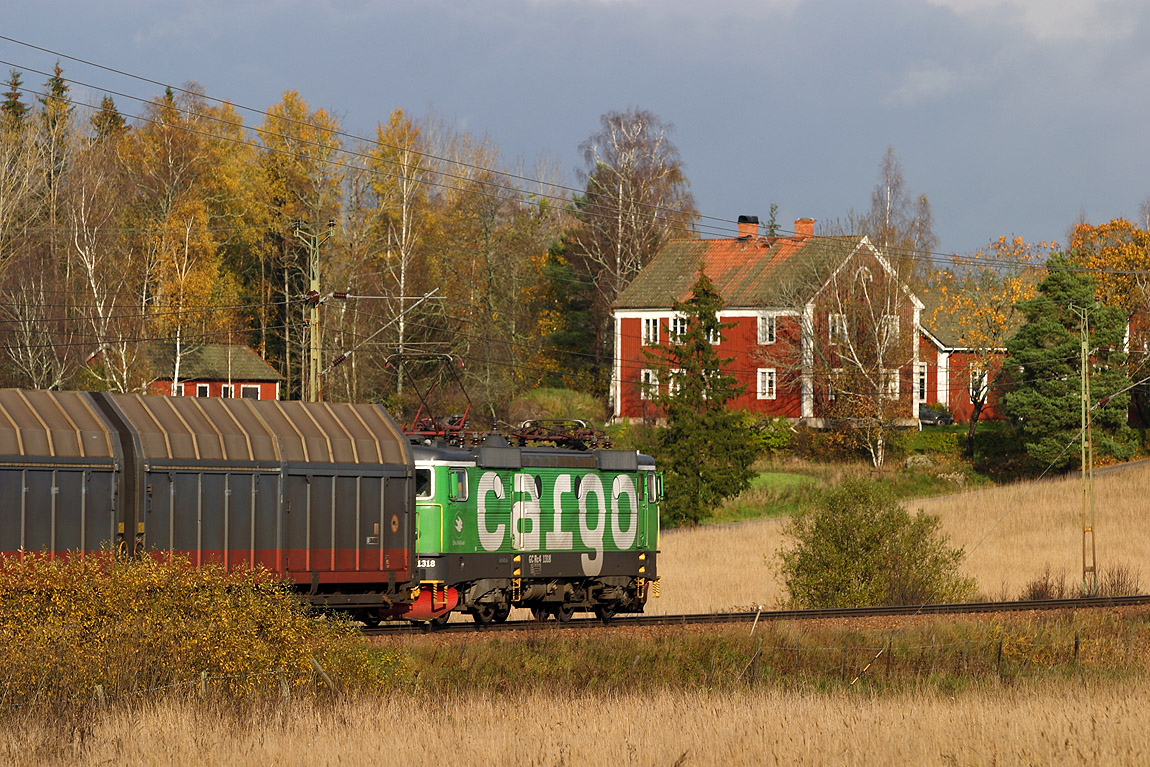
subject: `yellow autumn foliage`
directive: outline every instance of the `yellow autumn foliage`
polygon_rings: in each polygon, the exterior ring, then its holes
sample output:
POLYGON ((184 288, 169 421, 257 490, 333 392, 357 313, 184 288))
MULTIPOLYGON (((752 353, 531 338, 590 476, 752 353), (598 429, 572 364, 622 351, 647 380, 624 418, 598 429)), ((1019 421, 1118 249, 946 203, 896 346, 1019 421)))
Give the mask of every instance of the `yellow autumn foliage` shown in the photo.
POLYGON ((228 572, 217 566, 193 567, 186 559, 119 559, 109 555, 52 559, 38 553, 0 561, 0 705, 60 704, 103 697, 112 700, 162 692, 231 697, 312 693, 327 688, 311 661, 315 660, 341 690, 372 688, 385 680, 392 670, 386 658, 370 657, 353 624, 334 617, 317 618, 286 584, 262 568, 228 572))

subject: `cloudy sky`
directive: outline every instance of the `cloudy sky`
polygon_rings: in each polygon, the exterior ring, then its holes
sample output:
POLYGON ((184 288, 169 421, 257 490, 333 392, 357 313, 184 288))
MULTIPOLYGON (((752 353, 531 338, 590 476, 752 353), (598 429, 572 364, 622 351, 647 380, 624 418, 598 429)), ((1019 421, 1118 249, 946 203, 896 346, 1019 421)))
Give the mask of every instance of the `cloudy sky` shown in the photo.
MULTIPOLYGON (((19 44, 27 43, 164 83, 200 82, 209 96, 264 110, 290 88, 342 117, 346 130, 366 137, 397 106, 419 116, 433 112, 462 128, 492 138, 507 159, 521 158, 527 168, 544 156, 573 176, 580 142, 597 129, 600 114, 636 105, 670 122, 702 214, 731 221, 740 214, 766 216, 773 201, 784 223, 801 216, 827 220, 867 206, 883 153, 893 146, 911 191, 931 199, 941 251, 965 253, 1002 234, 1061 241, 1075 219, 1135 218, 1150 190, 1150 3, 1127 0, 495 0, 425 2, 380 0, 203 0, 178 3, 159 0, 37 0, 3 22, 0 65, 23 70, 26 84, 40 85, 57 56, 19 44)), ((101 88, 149 99, 160 87, 64 59, 65 76, 86 83, 72 92, 98 95, 101 88)), ((139 104, 116 95, 121 111, 135 114, 139 104)))

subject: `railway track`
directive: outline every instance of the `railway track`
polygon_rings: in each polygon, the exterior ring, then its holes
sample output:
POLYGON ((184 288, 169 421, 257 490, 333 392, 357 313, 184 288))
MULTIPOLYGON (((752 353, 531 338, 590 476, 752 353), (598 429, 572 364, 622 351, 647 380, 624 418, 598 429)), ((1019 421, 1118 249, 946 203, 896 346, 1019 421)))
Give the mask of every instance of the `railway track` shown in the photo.
POLYGON ((795 620, 834 619, 925 615, 997 613, 1039 610, 1048 611, 1150 605, 1150 595, 1017 601, 799 610, 783 610, 673 615, 627 615, 615 617, 606 622, 593 618, 574 618, 567 622, 524 620, 488 624, 481 626, 466 622, 449 623, 438 627, 423 623, 393 623, 363 629, 364 636, 435 633, 478 633, 483 632, 593 629, 605 626, 624 627, 718 624, 795 620))

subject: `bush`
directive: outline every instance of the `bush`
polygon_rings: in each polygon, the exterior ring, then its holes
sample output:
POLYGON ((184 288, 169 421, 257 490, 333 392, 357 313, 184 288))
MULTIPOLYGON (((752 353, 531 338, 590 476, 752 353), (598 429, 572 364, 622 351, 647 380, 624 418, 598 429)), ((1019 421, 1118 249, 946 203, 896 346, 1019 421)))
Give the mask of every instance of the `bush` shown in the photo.
POLYGON ((238 697, 264 693, 281 694, 281 682, 300 692, 321 690, 312 662, 314 658, 341 689, 372 686, 389 671, 369 655, 352 623, 337 619, 317 620, 289 586, 261 568, 228 573, 216 564, 195 568, 186 560, 116 559, 109 555, 49 560, 44 554, 0 559, 0 667, 6 671, 0 686, 0 701, 7 704, 52 703, 69 700, 93 700, 98 686, 109 699, 151 690, 199 693, 201 683, 213 696, 238 697))
POLYGON ((963 550, 951 548, 939 530, 939 518, 919 512, 912 516, 896 502, 886 488, 862 480, 848 479, 836 488, 825 492, 813 509, 791 519, 785 531, 796 540, 793 547, 780 553, 782 571, 791 607, 810 608, 935 603, 961 601, 972 598, 975 591, 974 580, 959 575, 958 568, 963 550))
POLYGON ((752 436, 756 455, 763 455, 768 454, 775 455, 790 450, 795 431, 788 419, 758 415, 749 411, 744 411, 742 421, 752 436))

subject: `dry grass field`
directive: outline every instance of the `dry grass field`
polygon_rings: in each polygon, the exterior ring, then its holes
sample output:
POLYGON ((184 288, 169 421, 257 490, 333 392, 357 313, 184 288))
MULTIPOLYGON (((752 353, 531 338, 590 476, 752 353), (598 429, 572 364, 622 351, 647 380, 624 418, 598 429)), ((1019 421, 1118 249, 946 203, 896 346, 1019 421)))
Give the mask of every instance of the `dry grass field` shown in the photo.
MULTIPOLYGON (((1016 598, 1027 584, 1049 571, 1072 587, 1080 581, 1082 562, 1082 488, 1078 476, 1037 483, 1028 483, 910 502, 906 506, 939 516, 952 545, 963 547, 967 554, 962 570, 976 579, 982 596, 989 599, 1016 598)), ((784 519, 770 519, 729 525, 663 532, 660 543, 661 598, 650 601, 649 613, 672 614, 778 607, 786 596, 778 577, 776 553, 785 542, 782 534, 784 519)), ((1145 494, 1150 486, 1150 466, 1142 465, 1096 477, 1095 536, 1098 569, 1104 574, 1120 565, 1146 580, 1150 573, 1138 573, 1141 563, 1150 561, 1150 512, 1145 494)))
POLYGON ((360 699, 328 705, 301 704, 240 716, 201 705, 165 701, 82 719, 72 729, 49 726, 34 718, 0 727, 0 763, 9 764, 70 765, 260 765, 446 764, 623 766, 628 765, 858 765, 891 764, 923 765, 1144 764, 1150 757, 1150 730, 1143 725, 1149 685, 1131 682, 1107 684, 1104 689, 1070 682, 1006 687, 995 685, 950 696, 923 691, 884 696, 757 689, 722 693, 574 694, 532 691, 521 696, 462 695, 435 699, 409 693, 386 699, 360 699))

